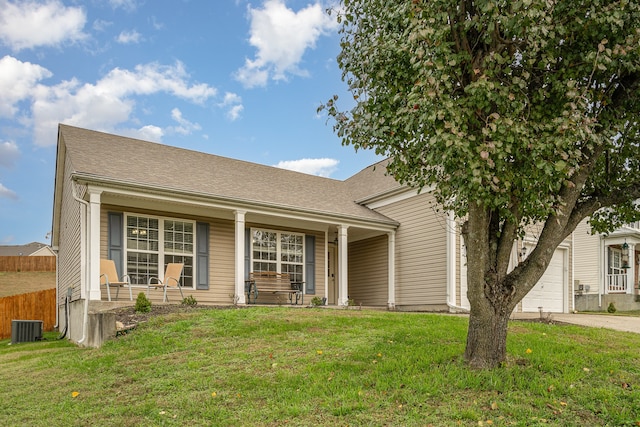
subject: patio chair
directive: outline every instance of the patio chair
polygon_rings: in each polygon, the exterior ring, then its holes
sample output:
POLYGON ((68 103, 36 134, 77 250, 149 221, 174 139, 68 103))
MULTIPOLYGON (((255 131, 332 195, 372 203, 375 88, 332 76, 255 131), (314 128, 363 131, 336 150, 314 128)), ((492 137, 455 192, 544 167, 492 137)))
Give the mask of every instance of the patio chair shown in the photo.
POLYGON ((119 278, 114 260, 104 259, 100 259, 100 279, 101 285, 105 284, 107 291, 108 301, 111 301, 110 287, 116 287, 116 295, 115 299, 118 301, 119 289, 126 286, 129 288, 130 300, 133 300, 132 295, 132 291, 129 276, 125 275, 119 278))
POLYGON ((152 287, 153 289, 163 288, 163 302, 168 302, 167 293, 167 289, 178 289, 183 300, 184 298, 180 281, 184 265, 183 263, 169 263, 166 268, 164 279, 160 280, 158 277, 150 276, 148 282, 147 297, 152 287))

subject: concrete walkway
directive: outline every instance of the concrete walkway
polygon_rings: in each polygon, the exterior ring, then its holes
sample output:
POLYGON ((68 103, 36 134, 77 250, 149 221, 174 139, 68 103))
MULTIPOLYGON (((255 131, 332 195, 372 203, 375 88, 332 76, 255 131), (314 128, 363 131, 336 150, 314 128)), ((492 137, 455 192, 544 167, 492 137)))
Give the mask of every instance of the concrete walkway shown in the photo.
MULTIPOLYGON (((599 314, 576 314, 554 313, 544 313, 545 318, 550 315, 549 320, 559 322, 592 327, 597 327, 636 333, 640 333, 640 317, 624 316, 615 316, 599 314)), ((510 318, 515 320, 520 319, 536 319, 540 318, 540 313, 514 313, 510 318)))

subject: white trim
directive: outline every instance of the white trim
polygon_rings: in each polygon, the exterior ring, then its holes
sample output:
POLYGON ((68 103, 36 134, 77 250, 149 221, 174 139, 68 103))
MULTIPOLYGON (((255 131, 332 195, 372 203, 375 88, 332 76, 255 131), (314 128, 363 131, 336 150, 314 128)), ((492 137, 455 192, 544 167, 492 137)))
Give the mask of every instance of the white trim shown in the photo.
POLYGON ((338 306, 348 306, 348 231, 348 226, 342 224, 338 226, 338 266, 337 264, 338 272, 338 306))
MULTIPOLYGON (((101 205, 100 203, 102 190, 88 189, 89 197, 89 253, 89 266, 100 266, 100 211, 101 205)), ((88 299, 100 301, 101 297, 99 269, 94 273, 92 270, 89 281, 89 292, 88 299)))
MULTIPOLYGON (((329 276, 328 278, 329 272, 329 245, 328 241, 329 231, 327 228, 324 233, 325 238, 324 239, 324 252, 323 256, 324 260, 324 297, 328 305, 328 300, 329 300, 328 296, 329 276)), ((317 253, 316 256, 317 259, 317 253)))
POLYGON ((456 291, 457 279, 456 281, 457 265, 456 253, 457 247, 457 239, 458 235, 457 230, 457 223, 453 212, 448 212, 446 219, 446 225, 445 229, 446 233, 446 256, 447 282, 446 286, 447 302, 448 307, 453 310, 467 310, 465 307, 457 305, 456 291))
POLYGON ((204 207, 208 209, 219 209, 231 213, 237 211, 243 211, 247 214, 260 214, 304 221, 319 222, 326 224, 339 222, 354 227, 360 226, 382 231, 396 228, 398 223, 380 215, 380 218, 368 218, 350 214, 344 214, 314 210, 309 210, 294 206, 260 202, 244 199, 236 199, 224 198, 205 193, 181 192, 174 189, 162 187, 151 187, 137 186, 133 183, 99 179, 76 173, 71 177, 79 182, 96 183, 93 187, 116 195, 153 200, 163 203, 175 203, 185 205, 191 205, 204 207), (148 191, 141 192, 140 188, 148 191))
POLYGON ((234 212, 235 220, 235 295, 234 300, 239 304, 246 304, 245 283, 245 271, 244 267, 245 253, 245 218, 246 212, 238 210, 234 212))
POLYGON ((388 309, 393 310, 395 309, 396 302, 395 275, 395 231, 387 233, 388 237, 388 309))
POLYGON ((259 227, 251 227, 250 230, 251 236, 250 241, 250 245, 253 245, 253 235, 254 231, 261 231, 276 234, 276 261, 262 260, 254 260, 253 255, 253 246, 250 247, 250 271, 255 271, 253 267, 254 262, 263 262, 276 265, 276 270, 278 273, 282 273, 282 264, 299 265, 302 267, 302 282, 306 276, 305 259, 305 249, 306 244, 305 239, 305 233, 293 232, 285 230, 270 229, 259 227), (282 243, 281 238, 282 234, 287 234, 301 237, 302 255, 302 261, 298 263, 294 262, 282 262, 282 243))
MULTIPOLYGON (((196 246, 197 232, 196 221, 177 217, 171 217, 143 214, 135 212, 123 212, 123 270, 122 274, 128 274, 128 252, 132 252, 152 254, 157 254, 158 258, 158 278, 164 281, 164 272, 165 256, 178 256, 191 257, 192 261, 192 274, 191 272, 192 284, 190 287, 186 286, 182 286, 183 289, 196 289, 197 266, 196 246), (128 244, 127 233, 129 217, 152 219, 158 220, 158 251, 149 250, 129 249, 128 244), (192 251, 191 254, 166 252, 164 247, 165 221, 173 221, 192 224, 193 233, 192 251)), ((136 283, 132 286, 146 287, 147 283, 136 283)))
POLYGON ((399 194, 394 194, 387 197, 383 199, 378 200, 374 200, 368 203, 364 203, 364 205, 371 209, 375 210, 382 207, 399 202, 406 200, 419 195, 418 189, 407 188, 399 194))

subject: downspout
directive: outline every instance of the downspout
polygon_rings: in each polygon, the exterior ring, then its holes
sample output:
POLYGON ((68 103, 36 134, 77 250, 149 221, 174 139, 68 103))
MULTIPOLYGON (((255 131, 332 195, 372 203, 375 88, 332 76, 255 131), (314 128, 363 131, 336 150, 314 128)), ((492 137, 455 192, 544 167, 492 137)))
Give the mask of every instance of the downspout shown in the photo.
POLYGON ((57 253, 55 253, 56 261, 56 273, 55 277, 56 287, 56 301, 55 305, 56 315, 56 324, 54 325, 54 329, 58 329, 59 327, 59 288, 58 271, 59 269, 57 268, 58 264, 57 253))
POLYGON ((468 312, 468 309, 461 306, 456 305, 456 275, 457 271, 456 258, 457 225, 452 212, 447 215, 446 226, 446 255, 447 275, 446 298, 448 308, 454 312, 468 312))
MULTIPOLYGON (((83 316, 82 338, 78 342, 78 344, 82 344, 85 340, 88 323, 88 314, 90 290, 91 264, 89 254, 87 254, 87 258, 90 261, 86 263, 86 271, 84 276, 85 286, 85 304, 83 316)), ((90 236, 89 228, 89 224, 87 220, 89 214, 90 206, 88 202, 82 199, 77 196, 75 184, 72 181, 72 197, 78 202, 85 206, 84 236, 90 236)), ((87 252, 89 247, 90 246, 85 245, 87 252)), ((81 243, 83 240, 81 236, 81 243)))

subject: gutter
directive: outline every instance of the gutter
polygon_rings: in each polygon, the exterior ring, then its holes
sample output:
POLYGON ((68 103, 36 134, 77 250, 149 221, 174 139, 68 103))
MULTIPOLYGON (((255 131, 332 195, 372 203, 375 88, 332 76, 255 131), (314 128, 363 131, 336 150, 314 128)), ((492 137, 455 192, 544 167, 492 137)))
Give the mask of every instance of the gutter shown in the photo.
POLYGON ((179 196, 182 202, 186 200, 206 202, 217 208, 235 210, 239 208, 249 211, 252 207, 260 210, 251 213, 279 213, 283 212, 305 214, 307 220, 313 219, 325 222, 338 222, 353 221, 355 225, 370 225, 375 224, 386 228, 390 226, 394 229, 400 226, 398 222, 390 219, 379 213, 364 206, 360 206, 381 218, 370 218, 353 214, 331 212, 309 208, 303 209, 296 206, 272 203, 240 198, 227 197, 213 194, 177 189, 173 187, 142 185, 127 181, 80 173, 73 173, 71 177, 79 183, 88 184, 96 184, 111 188, 118 185, 122 190, 139 191, 145 191, 149 194, 164 196, 170 195, 179 196))

